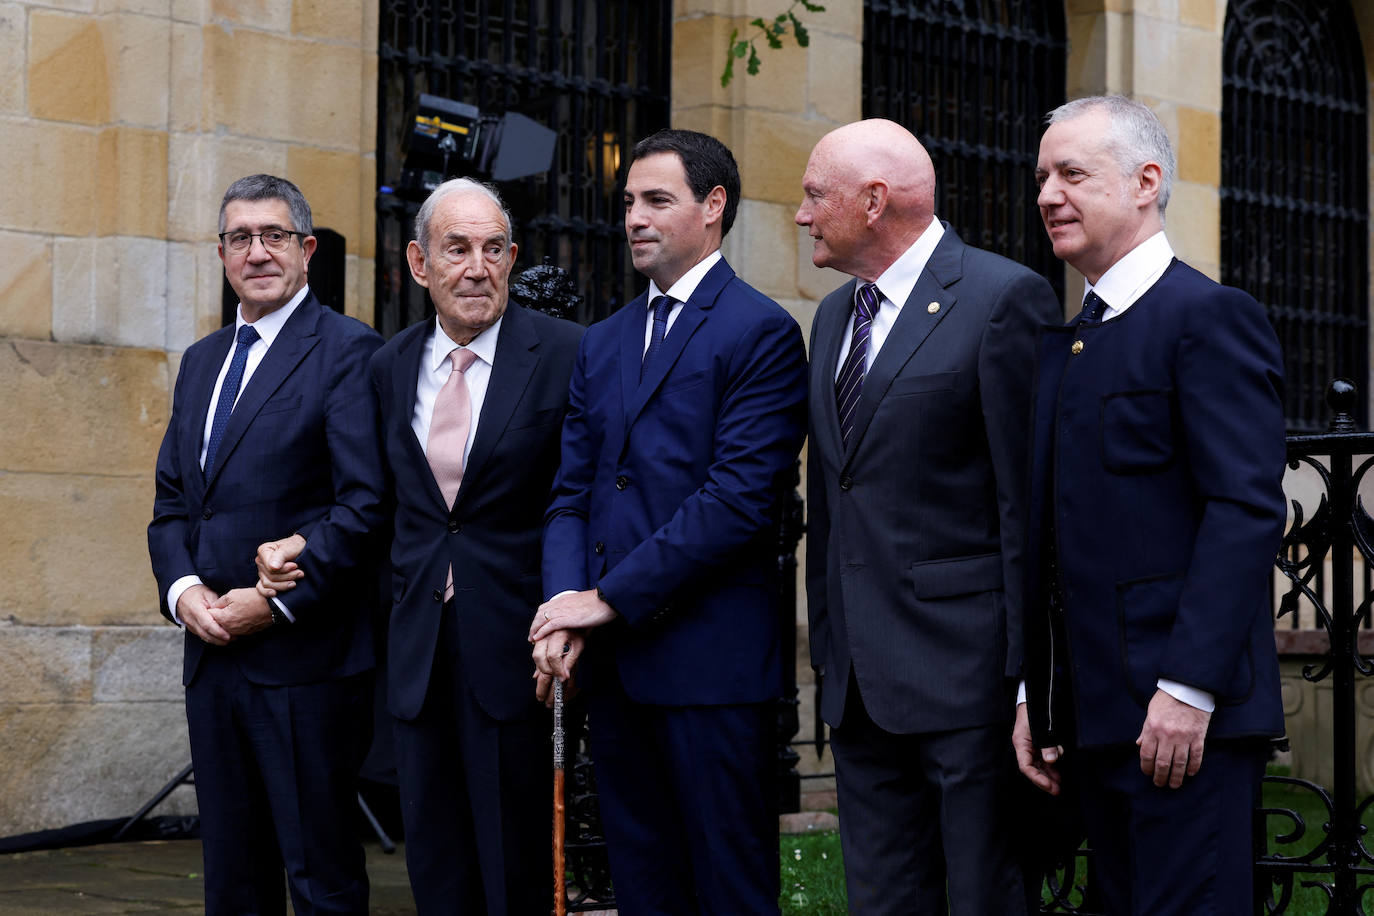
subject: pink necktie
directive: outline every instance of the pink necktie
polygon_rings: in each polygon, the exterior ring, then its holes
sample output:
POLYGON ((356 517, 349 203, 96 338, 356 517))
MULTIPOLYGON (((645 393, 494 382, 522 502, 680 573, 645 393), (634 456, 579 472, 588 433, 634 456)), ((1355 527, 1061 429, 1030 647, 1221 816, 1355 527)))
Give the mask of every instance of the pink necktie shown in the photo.
MULTIPOLYGON (((465 348, 455 348, 448 354, 454 366, 450 375, 436 397, 431 418, 427 449, 427 457, 434 476, 448 508, 452 510, 464 473, 463 455, 471 423, 471 406, 464 373, 475 359, 475 352, 465 348)), ((444 594, 446 602, 453 594, 452 568, 450 564, 444 594)))

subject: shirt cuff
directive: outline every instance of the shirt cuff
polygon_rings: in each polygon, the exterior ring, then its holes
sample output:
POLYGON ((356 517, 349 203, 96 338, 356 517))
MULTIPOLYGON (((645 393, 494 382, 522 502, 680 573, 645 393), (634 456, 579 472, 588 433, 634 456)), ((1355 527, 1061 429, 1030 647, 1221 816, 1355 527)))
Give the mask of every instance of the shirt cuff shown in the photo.
POLYGON ((198 575, 188 575, 178 579, 169 587, 167 595, 169 609, 172 620, 179 626, 184 627, 177 610, 179 599, 186 590, 195 585, 204 584, 198 575))
POLYGON ((1160 678, 1157 683, 1158 689, 1168 694, 1175 699, 1181 702, 1205 712, 1210 713, 1215 710, 1215 699, 1212 694, 1200 689, 1174 681, 1160 678))
POLYGON ((566 589, 550 597, 550 601, 557 599, 566 595, 577 594, 578 590, 566 589))
POLYGON ((287 618, 291 623, 295 623, 296 619, 294 616, 282 601, 277 596, 270 599, 274 604, 287 618))
POLYGON ((1016 703, 1017 706, 1027 703, 1027 695, 1026 682, 1023 678, 1018 685, 1016 703))

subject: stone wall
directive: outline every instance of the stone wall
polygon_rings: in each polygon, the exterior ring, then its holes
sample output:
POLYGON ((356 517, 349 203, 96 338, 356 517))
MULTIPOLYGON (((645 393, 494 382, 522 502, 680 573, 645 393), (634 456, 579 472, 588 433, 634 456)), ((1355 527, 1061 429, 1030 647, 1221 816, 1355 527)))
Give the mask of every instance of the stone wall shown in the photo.
MULTIPOLYGON (((180 350, 219 325, 222 272, 215 253, 218 200, 231 180, 252 172, 268 171, 294 179, 312 202, 316 221, 347 236, 347 311, 371 317, 377 0, 36 0, 0 0, 0 157, 7 165, 0 195, 0 579, 0 836, 130 813, 189 760, 180 687, 181 634, 160 618, 144 532, 152 507, 152 472, 180 350)), ((162 811, 194 810, 189 790, 179 791, 162 811)))

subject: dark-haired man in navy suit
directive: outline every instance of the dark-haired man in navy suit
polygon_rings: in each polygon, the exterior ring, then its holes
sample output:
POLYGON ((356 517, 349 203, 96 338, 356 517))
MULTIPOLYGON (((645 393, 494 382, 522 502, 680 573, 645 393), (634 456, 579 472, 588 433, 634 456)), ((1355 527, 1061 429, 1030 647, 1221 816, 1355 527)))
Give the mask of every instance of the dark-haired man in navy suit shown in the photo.
POLYGON ((1246 293, 1219 285, 1176 259, 1162 228, 1175 162, 1167 132, 1146 105, 1117 96, 1080 99, 1052 111, 1038 160, 1039 208, 1055 252, 1088 280, 1082 311, 1068 326, 1047 328, 1041 339, 1034 409, 1028 576, 1026 701, 1018 705, 1014 742, 1023 773, 1050 793, 1072 780, 1079 793, 1093 858, 1093 881, 1113 915, 1253 913, 1251 831, 1269 740, 1284 733, 1267 583, 1286 519, 1282 483, 1285 454, 1280 347, 1261 307, 1246 293))
POLYGON ((211 914, 284 914, 283 864, 296 914, 367 913, 368 890, 363 851, 356 832, 356 776, 370 739, 371 670, 374 661, 368 596, 374 594, 372 534, 382 522, 382 468, 366 365, 382 341, 373 329, 321 306, 307 287, 307 266, 315 247, 309 205, 293 183, 259 174, 231 184, 220 207, 220 253, 230 283, 240 299, 237 321, 189 347, 181 359, 169 425, 157 460, 154 517, 147 534, 164 615, 185 628, 186 707, 204 847, 206 911, 211 914), (260 544, 291 539, 307 577, 291 594, 268 599, 255 590, 254 554, 260 544))
POLYGON ((777 913, 779 887, 774 700, 781 688, 781 646, 776 595, 775 526, 779 496, 801 445, 805 426, 805 353, 799 326, 782 308, 740 280, 718 252, 738 205, 740 186, 735 159, 720 141, 694 131, 664 130, 636 144, 625 188, 625 226, 635 267, 650 279, 649 291, 586 332, 574 370, 559 472, 544 536, 544 590, 552 599, 540 607, 530 631, 540 672, 567 674, 588 636, 579 675, 587 696, 590 741, 617 902, 624 913, 777 913))

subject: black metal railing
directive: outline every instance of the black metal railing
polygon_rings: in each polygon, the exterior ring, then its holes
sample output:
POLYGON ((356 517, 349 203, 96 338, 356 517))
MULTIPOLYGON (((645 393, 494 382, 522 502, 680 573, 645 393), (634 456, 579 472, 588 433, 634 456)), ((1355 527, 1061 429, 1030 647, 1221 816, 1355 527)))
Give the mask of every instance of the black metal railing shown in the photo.
MULTIPOLYGON (((1368 83, 1357 23, 1347 0, 1233 0, 1227 6, 1223 40, 1221 200, 1221 282, 1250 291, 1265 306, 1285 351, 1285 414, 1291 431, 1314 432, 1322 430, 1324 389, 1329 378, 1344 376, 1363 381, 1368 373, 1368 83)), ((1358 421, 1368 420, 1363 402, 1354 411, 1358 421)))

